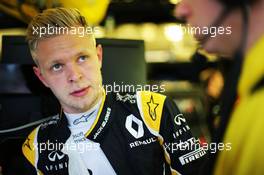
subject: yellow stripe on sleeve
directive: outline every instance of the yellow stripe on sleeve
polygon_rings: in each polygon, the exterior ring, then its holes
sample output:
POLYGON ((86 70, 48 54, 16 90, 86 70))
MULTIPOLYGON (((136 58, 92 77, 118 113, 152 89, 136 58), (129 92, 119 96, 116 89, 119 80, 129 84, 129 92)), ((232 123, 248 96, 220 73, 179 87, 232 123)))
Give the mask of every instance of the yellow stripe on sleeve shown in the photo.
POLYGON ((35 149, 37 145, 34 144, 34 141, 38 130, 36 127, 29 135, 25 142, 24 143, 22 147, 22 151, 24 155, 29 161, 34 167, 35 165, 36 152, 35 149))

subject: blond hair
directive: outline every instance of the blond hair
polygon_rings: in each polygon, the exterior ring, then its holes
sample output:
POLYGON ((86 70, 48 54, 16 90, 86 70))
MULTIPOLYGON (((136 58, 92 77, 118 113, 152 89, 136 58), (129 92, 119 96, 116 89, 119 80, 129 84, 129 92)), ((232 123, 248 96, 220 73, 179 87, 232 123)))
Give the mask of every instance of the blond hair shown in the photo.
POLYGON ((51 34, 48 32, 42 35, 39 35, 39 33, 34 33, 34 29, 38 29, 50 27, 50 28, 54 27, 55 28, 61 27, 62 28, 67 28, 79 26, 82 27, 87 27, 89 26, 84 16, 82 16, 78 9, 72 8, 66 8, 60 7, 58 8, 54 8, 45 10, 41 13, 34 17, 28 26, 27 31, 26 39, 29 45, 30 50, 34 60, 35 62, 34 54, 37 47, 38 42, 42 39, 58 35, 53 33, 51 34))

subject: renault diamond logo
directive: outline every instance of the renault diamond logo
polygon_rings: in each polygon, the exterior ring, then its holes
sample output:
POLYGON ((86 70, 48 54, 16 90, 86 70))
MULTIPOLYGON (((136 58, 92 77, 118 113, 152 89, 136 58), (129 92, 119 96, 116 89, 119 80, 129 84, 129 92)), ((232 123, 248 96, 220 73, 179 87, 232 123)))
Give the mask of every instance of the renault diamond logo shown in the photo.
POLYGON ((135 137, 137 139, 143 136, 144 135, 143 122, 135 117, 135 116, 131 114, 132 115, 127 116, 125 125, 127 130, 129 131, 131 135, 135 137))

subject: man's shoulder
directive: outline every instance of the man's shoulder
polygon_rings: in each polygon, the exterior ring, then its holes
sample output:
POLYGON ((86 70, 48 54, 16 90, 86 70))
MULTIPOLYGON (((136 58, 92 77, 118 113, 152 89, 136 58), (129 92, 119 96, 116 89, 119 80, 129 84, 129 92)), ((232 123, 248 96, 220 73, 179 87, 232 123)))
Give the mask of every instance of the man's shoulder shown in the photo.
MULTIPOLYGON (((55 137, 56 132, 54 131, 58 130, 57 126, 60 121, 60 116, 59 114, 43 119, 43 122, 33 129, 26 139, 22 146, 22 152, 23 154, 30 163, 36 168, 37 162, 36 162, 39 158, 41 149, 42 149, 44 144, 45 149, 49 142, 53 142, 54 140, 53 136, 55 137)), ((67 135, 67 133, 63 131, 62 131, 64 135, 67 135)), ((59 136, 58 138, 60 142, 62 140, 59 136)))
POLYGON ((54 119, 55 118, 51 117, 46 120, 33 129, 27 137, 22 146, 22 152, 23 154, 30 163, 34 166, 36 165, 36 159, 38 156, 39 137, 40 133, 41 133, 45 130, 53 123, 54 119))
POLYGON ((127 93, 121 92, 115 93, 115 99, 123 106, 125 106, 130 109, 134 109, 138 111, 140 115, 140 117, 151 131, 159 132, 160 124, 161 124, 161 120, 164 110, 165 101, 167 97, 164 95, 159 93, 148 91, 138 91, 134 93, 127 93))
POLYGON ((59 122, 60 118, 59 119, 59 114, 52 116, 42 120, 44 121, 38 125, 38 126, 33 129, 27 137, 26 141, 24 142, 23 147, 26 146, 30 145, 29 144, 29 141, 31 141, 30 143, 33 144, 33 142, 37 142, 39 140, 37 139, 40 133, 43 133, 44 134, 48 132, 51 127, 52 127, 59 122))

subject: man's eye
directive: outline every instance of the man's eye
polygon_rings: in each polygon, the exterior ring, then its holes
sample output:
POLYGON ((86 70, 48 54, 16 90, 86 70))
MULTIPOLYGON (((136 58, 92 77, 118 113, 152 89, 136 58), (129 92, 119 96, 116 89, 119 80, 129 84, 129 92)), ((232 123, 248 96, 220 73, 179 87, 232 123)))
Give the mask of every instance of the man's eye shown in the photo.
POLYGON ((78 58, 78 62, 83 62, 87 60, 87 56, 81 56, 78 58))
POLYGON ((56 64, 51 67, 53 71, 58 71, 62 69, 62 65, 60 64, 56 64))

